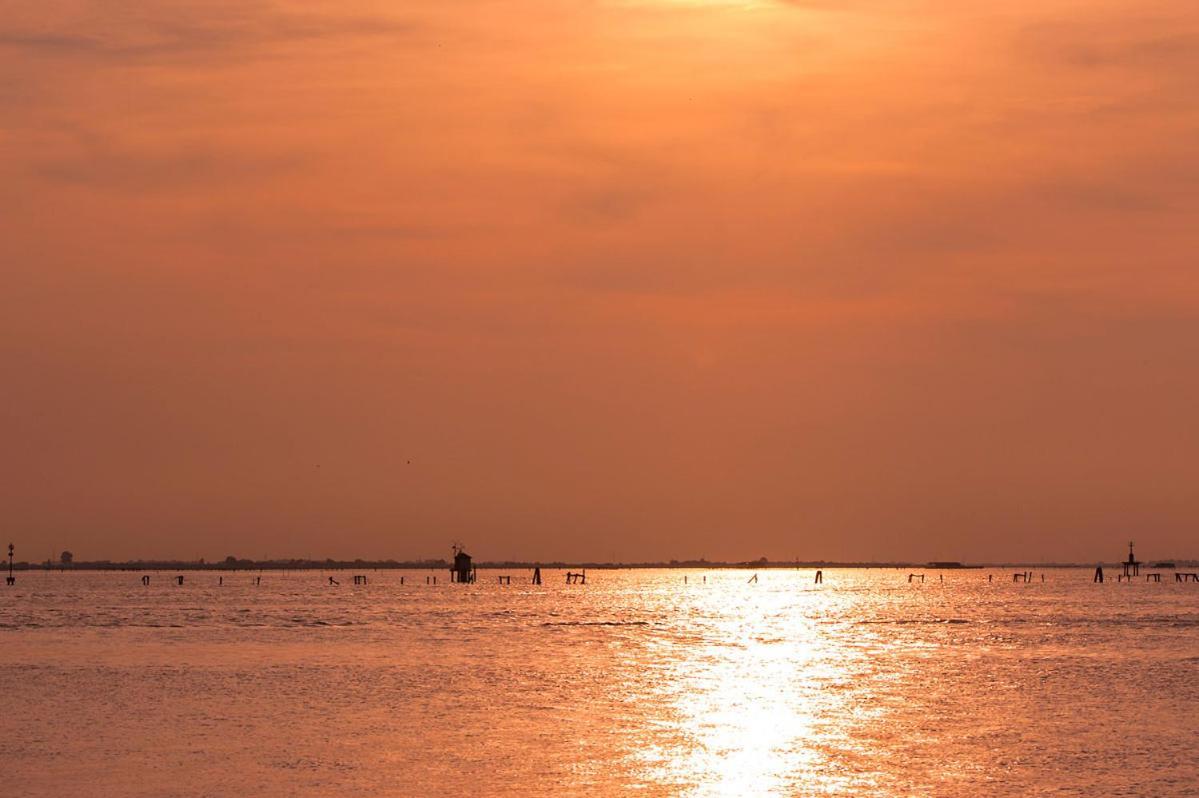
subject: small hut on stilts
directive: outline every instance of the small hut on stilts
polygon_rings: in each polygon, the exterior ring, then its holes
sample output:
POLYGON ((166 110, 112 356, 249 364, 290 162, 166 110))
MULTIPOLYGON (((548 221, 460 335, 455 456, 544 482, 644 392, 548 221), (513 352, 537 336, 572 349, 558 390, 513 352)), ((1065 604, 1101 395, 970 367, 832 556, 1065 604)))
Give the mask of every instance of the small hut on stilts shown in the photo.
POLYGON ((455 544, 452 548, 454 556, 452 565, 450 570, 451 578, 451 582, 464 583, 472 583, 476 581, 476 570, 473 566, 471 556, 465 552, 461 545, 455 544))

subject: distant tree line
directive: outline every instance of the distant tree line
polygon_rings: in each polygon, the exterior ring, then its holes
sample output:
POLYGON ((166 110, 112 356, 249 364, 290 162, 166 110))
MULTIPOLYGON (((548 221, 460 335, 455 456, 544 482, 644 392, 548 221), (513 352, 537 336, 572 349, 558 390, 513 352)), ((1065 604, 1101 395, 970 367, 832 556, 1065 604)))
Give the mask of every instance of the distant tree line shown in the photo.
MULTIPOLYGON (((127 571, 156 570, 192 571, 197 570, 301 570, 382 569, 437 570, 449 568, 449 562, 444 559, 430 559, 410 561, 385 560, 281 559, 256 560, 230 555, 218 562, 208 562, 203 558, 192 561, 169 560, 91 561, 76 561, 72 552, 63 550, 56 563, 50 558, 39 564, 14 561, 14 570, 123 570, 127 571)), ((907 561, 875 562, 799 561, 772 561, 764 557, 756 560, 740 561, 709 561, 705 559, 656 561, 628 563, 564 561, 485 561, 475 563, 480 568, 530 569, 534 567, 553 569, 576 568, 606 569, 721 568, 739 569, 750 568, 768 569, 803 568, 889 568, 938 567, 935 563, 907 561)), ((1038 567, 1093 567, 1093 563, 1013 563, 986 563, 986 567, 1002 568, 1032 565, 1038 567)), ((1176 564, 1181 567, 1199 567, 1199 560, 1177 559, 1176 564)))

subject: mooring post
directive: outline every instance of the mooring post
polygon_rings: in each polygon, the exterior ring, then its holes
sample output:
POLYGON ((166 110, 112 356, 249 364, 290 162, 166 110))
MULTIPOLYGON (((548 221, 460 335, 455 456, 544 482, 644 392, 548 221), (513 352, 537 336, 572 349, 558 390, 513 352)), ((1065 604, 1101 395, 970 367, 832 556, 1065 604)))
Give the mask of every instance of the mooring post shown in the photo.
POLYGON ((757 583, 758 581, 758 574, 756 573, 748 580, 747 584, 752 583, 757 583))
POLYGON ((144 586, 148 586, 150 583, 150 575, 144 575, 141 577, 141 581, 144 586))
POLYGON ((401 576, 400 581, 401 586, 405 585, 404 584, 405 577, 403 576, 401 576))
POLYGON ((6 585, 10 586, 15 585, 15 578, 13 575, 14 544, 10 542, 8 546, 8 557, 9 561, 8 566, 8 575, 6 579, 6 585))
POLYGON ((988 581, 989 583, 993 581, 993 574, 988 574, 988 581))
POLYGON ((223 576, 218 577, 218 586, 223 586, 223 576))
POLYGON ((538 565, 534 569, 532 580, 532 584, 537 585, 542 585, 542 578, 540 568, 538 565))
POLYGON ((176 579, 176 584, 179 586, 183 585, 184 581, 184 576, 182 575, 178 575, 174 578, 176 579))
POLYGON ((1101 566, 1097 566, 1094 573, 1093 582, 1096 583, 1104 583, 1104 575, 1103 570, 1101 566))
POLYGON ((814 582, 816 584, 822 584, 823 578, 822 570, 816 570, 814 582))

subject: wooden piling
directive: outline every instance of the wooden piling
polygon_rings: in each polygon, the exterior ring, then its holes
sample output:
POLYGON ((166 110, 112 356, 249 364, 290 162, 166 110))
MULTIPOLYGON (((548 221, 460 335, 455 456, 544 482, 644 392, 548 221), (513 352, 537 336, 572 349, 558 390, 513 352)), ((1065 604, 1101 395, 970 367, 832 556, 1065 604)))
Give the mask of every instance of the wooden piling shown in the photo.
POLYGON ((1094 574, 1093 581, 1095 583, 1104 583, 1104 574, 1102 566, 1097 566, 1094 574))
POLYGON ((822 570, 817 570, 815 574, 814 583, 817 584, 822 584, 823 580, 823 574, 822 570))

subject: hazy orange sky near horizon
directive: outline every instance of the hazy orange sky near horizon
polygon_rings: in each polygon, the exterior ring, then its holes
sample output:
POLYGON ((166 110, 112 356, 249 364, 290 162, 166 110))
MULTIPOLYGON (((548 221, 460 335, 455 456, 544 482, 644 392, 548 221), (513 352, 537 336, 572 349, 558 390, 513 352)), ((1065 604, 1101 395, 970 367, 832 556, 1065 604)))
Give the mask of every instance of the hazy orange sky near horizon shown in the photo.
POLYGON ((0 335, 3 533, 31 560, 68 547, 79 557, 443 557, 456 539, 483 558, 1095 559, 1120 557, 1130 536, 1144 556, 1199 556, 1199 371, 1199 97, 1199 8, 1190 0, 931 3, 918 0, 538 0, 382 1, 0 0, 0 335))

